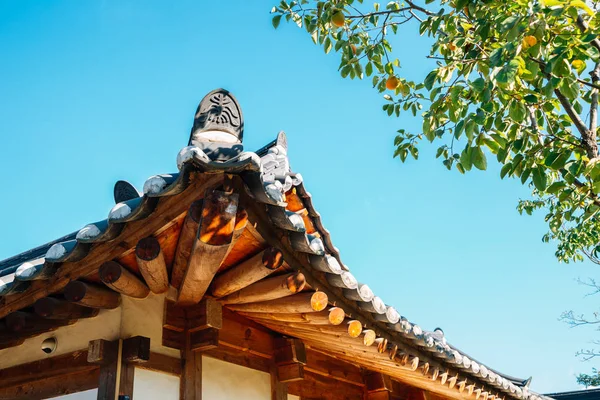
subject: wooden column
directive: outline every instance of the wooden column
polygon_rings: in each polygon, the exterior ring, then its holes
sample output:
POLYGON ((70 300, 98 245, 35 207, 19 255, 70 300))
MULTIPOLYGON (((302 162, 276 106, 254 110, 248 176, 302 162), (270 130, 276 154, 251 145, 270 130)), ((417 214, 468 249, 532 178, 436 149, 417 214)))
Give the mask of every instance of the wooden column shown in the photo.
POLYGON ((288 398, 287 385, 279 380, 277 372, 277 368, 273 367, 270 372, 271 380, 271 400, 287 400, 288 398))
POLYGON ((172 319, 166 314, 165 318, 175 332, 183 327, 184 342, 181 351, 183 366, 183 371, 180 383, 180 400, 202 400, 202 352, 217 348, 219 341, 219 331, 222 327, 223 322, 221 305, 215 299, 207 298, 196 305, 189 307, 182 307, 172 306, 166 310, 171 312, 172 319))
POLYGON ((183 371, 180 382, 180 400, 202 400, 202 353, 194 351, 191 348, 190 334, 186 332, 185 348, 182 352, 183 371))
POLYGON ((150 359, 150 339, 146 337, 138 336, 122 340, 108 341, 102 339, 94 340, 89 343, 88 354, 88 362, 100 365, 100 375, 98 385, 98 400, 115 400, 119 396, 129 396, 130 400, 133 400, 133 391, 135 364, 146 362, 150 359))
POLYGON ((100 365, 100 375, 98 385, 98 391, 97 400, 115 400, 118 392, 119 367, 120 362, 119 358, 119 341, 109 341, 102 339, 90 341, 88 351, 88 362, 100 365))

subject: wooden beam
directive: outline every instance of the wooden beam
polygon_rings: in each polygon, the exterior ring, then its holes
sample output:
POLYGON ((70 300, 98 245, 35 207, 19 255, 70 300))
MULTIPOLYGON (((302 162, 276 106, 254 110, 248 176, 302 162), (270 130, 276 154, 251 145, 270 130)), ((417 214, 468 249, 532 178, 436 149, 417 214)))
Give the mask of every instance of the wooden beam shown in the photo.
POLYGON ((305 287, 306 281, 302 273, 297 272, 288 275, 271 277, 257 282, 238 291, 220 299, 223 304, 237 304, 252 303, 277 299, 293 295, 299 292, 305 287))
POLYGON ((363 374, 360 367, 352 363, 340 360, 329 354, 310 348, 306 348, 306 364, 304 367, 305 371, 328 377, 344 383, 345 384, 351 384, 360 387, 364 387, 363 374))
POLYGON ((27 337, 33 336, 53 330, 66 325, 69 325, 75 322, 74 320, 49 320, 27 312, 18 311, 8 315, 5 320, 7 329, 7 331, 0 333, 0 341, 5 341, 8 339, 16 339, 24 336, 27 337))
POLYGON ((197 235, 192 248, 187 269, 176 302, 182 305, 192 305, 199 302, 206 292, 213 278, 228 252, 232 242, 235 226, 235 221, 238 205, 238 195, 217 191, 210 191, 205 197, 202 212, 202 217, 197 235))
POLYGON ((178 241, 171 274, 171 285, 177 289, 179 289, 185 275, 187 269, 192 247, 196 237, 201 218, 203 201, 201 200, 197 200, 191 204, 182 226, 178 241))
POLYGON ((62 320, 70 320, 94 317, 98 314, 99 310, 97 309, 81 306, 67 301, 49 297, 38 299, 34 306, 34 310, 36 314, 44 318, 62 320))
POLYGON ((66 300, 83 306, 101 309, 112 309, 117 308, 120 304, 120 294, 106 288, 92 284, 85 283, 81 281, 72 281, 66 286, 63 294, 66 300))
POLYGON ((254 303, 240 304, 234 304, 228 305, 228 308, 237 311, 253 312, 272 313, 301 313, 318 312, 324 310, 327 306, 328 296, 323 292, 303 292, 282 299, 278 299, 254 303))
POLYGON ((3 389, 23 385, 29 382, 34 382, 54 376, 61 375, 65 376, 70 374, 98 369, 98 367, 87 362, 87 349, 65 354, 7 368, 0 369, 0 398, 3 398, 3 389))
POLYGON ((144 279, 150 290, 154 293, 163 293, 167 291, 169 287, 169 281, 165 259, 158 240, 154 237, 150 236, 142 239, 137 243, 135 251, 136 259, 139 269, 144 279))
POLYGON ((270 247, 265 250, 246 260, 217 276, 212 283, 212 295, 218 298, 226 296, 259 281, 269 275, 283 265, 283 257, 280 251, 272 247, 270 247))
POLYGON ((322 399, 325 392, 327 395, 326 400, 363 400, 364 393, 363 388, 358 386, 341 384, 338 380, 311 372, 305 371, 303 380, 291 382, 287 384, 289 394, 296 395, 303 399, 322 399))
POLYGON ((25 383, 0 389, 0 400, 31 399, 47 399, 93 389, 98 387, 99 368, 95 368, 72 373, 65 375, 55 375, 38 380, 25 382, 25 383))
POLYGON ((149 288, 138 278, 135 275, 115 261, 110 261, 103 263, 99 270, 100 278, 105 285, 114 290, 122 294, 135 298, 146 298, 150 292, 149 288))
POLYGON ((345 313, 339 308, 334 307, 329 310, 324 310, 319 312, 303 313, 272 313, 250 312, 237 312, 251 319, 259 321, 263 320, 270 321, 300 323, 314 325, 339 325, 344 322, 345 313))
POLYGON ((228 249, 227 252, 223 258, 223 260, 226 260, 228 256, 233 249, 234 245, 244 232, 248 222, 248 214, 246 210, 240 207, 239 206, 236 213, 234 231, 232 237, 231 244, 228 249))
POLYGON ((180 376, 182 372, 182 363, 181 359, 169 356, 159 353, 151 352, 148 361, 144 362, 135 366, 138 368, 158 372, 160 372, 176 376, 180 376))

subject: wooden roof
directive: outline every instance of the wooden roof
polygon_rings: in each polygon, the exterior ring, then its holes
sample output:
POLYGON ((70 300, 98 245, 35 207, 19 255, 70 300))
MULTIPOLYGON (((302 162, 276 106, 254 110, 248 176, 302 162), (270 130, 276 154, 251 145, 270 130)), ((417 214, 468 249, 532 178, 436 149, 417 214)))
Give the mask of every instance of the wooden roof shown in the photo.
MULTIPOLYGON (((181 304, 196 304, 205 294, 216 299, 229 309, 281 334, 302 339, 309 347, 328 351, 340 358, 389 375, 411 384, 455 398, 498 399, 508 398, 536 400, 546 398, 529 390, 528 381, 501 374, 450 345, 441 330, 427 331, 405 318, 393 306, 388 305, 365 284, 358 282, 342 261, 300 175, 291 171, 287 153, 287 140, 282 131, 273 142, 256 152, 243 152, 239 140, 233 144, 202 141, 205 135, 215 133, 195 123, 190 146, 184 147, 177 156, 178 172, 153 176, 147 180, 140 196, 133 190, 112 208, 107 219, 86 225, 80 231, 0 263, 0 347, 16 346, 25 338, 74 321, 47 317, 57 310, 70 311, 80 318, 96 315, 76 307, 110 308, 119 304, 108 292, 140 297, 172 287, 175 292, 173 299, 181 304), (203 226, 199 221, 214 218, 215 226, 203 226), (165 269, 164 276, 147 273, 165 269), (32 306, 37 315, 22 311, 32 306), (64 305, 64 299, 71 301, 71 306, 64 305)), ((235 122, 235 138, 241 140, 240 118, 229 116, 225 123, 235 122)))

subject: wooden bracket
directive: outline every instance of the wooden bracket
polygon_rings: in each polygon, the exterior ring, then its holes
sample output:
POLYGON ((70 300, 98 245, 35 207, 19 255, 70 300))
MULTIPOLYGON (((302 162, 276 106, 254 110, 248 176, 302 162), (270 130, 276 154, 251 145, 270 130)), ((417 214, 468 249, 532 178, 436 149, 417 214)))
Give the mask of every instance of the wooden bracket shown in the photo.
POLYGON ((150 357, 150 338, 141 336, 136 336, 123 340, 122 349, 122 358, 123 362, 130 363, 143 363, 149 361, 150 357))
POLYGON ((164 346, 175 348, 181 350, 185 349, 185 344, 186 336, 189 336, 190 346, 193 351, 203 351, 214 348, 218 345, 218 331, 223 327, 223 313, 221 304, 212 298, 205 298, 199 303, 195 305, 187 307, 183 307, 169 301, 165 301, 165 308, 163 324, 163 333, 162 342, 164 346))
POLYGON ((304 367, 306 364, 306 352, 305 347, 302 341, 298 339, 280 337, 274 340, 274 357, 277 370, 277 377, 279 381, 283 383, 296 381, 304 379, 304 367))

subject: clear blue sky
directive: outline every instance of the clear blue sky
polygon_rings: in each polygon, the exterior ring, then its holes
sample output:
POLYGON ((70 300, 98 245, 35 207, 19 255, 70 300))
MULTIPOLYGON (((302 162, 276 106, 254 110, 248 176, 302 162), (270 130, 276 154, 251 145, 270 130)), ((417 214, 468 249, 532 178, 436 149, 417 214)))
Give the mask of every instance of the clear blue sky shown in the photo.
MULTIPOLYGON (((529 190, 516 181, 500 181, 495 164, 489 173, 474 172, 464 176, 446 170, 433 156, 433 147, 423 147, 420 160, 403 165, 392 158, 394 132, 400 128, 419 130, 420 120, 412 117, 388 118, 381 109, 383 100, 367 81, 343 80, 337 72, 338 58, 314 46, 306 33, 286 23, 276 32, 271 26, 269 11, 275 0, 247 1, 55 1, 0 0, 0 170, 4 170, 1 201, 3 233, 0 243, 0 260, 105 218, 112 205, 112 186, 117 179, 127 179, 140 188, 149 175, 176 171, 176 153, 186 145, 197 102, 209 91, 220 86, 231 90, 242 104, 246 124, 245 147, 253 151, 273 139, 279 130, 287 131, 293 170, 301 173, 342 257, 357 277, 405 316, 428 329, 442 326, 450 342, 496 369, 516 376, 534 376, 532 388, 541 392, 577 389, 574 376, 599 364, 579 362, 573 355, 598 335, 593 330, 571 329, 556 319, 566 309, 589 311, 599 302, 574 282, 575 278, 598 275, 596 267, 589 264, 563 265, 554 260, 554 245, 543 244, 540 239, 546 229, 542 214, 526 218, 515 211, 518 199, 528 197, 529 190)), ((428 42, 411 29, 405 29, 397 41, 406 75, 417 79, 426 75, 428 42)))

